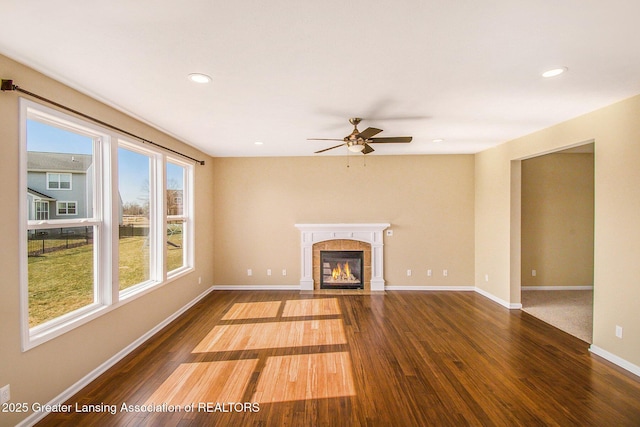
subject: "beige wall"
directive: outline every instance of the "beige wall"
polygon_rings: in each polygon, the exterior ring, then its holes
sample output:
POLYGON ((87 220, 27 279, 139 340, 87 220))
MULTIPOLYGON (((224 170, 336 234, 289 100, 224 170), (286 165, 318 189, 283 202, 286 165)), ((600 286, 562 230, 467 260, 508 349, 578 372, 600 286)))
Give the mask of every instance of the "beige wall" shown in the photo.
POLYGON ((519 280, 509 280, 513 269, 520 266, 511 265, 510 249, 519 239, 513 240, 512 231, 519 230, 519 225, 512 222, 510 213, 517 208, 512 195, 512 162, 519 165, 519 160, 584 142, 595 141, 595 183, 594 328, 593 345, 638 366, 640 362, 640 313, 635 306, 640 299, 640 287, 638 283, 640 266, 640 179, 640 95, 477 154, 475 171, 476 175, 475 261, 476 286, 512 303, 519 303, 519 280), (615 338, 615 325, 624 327, 624 339, 615 338), (483 280, 484 274, 489 274, 492 279, 488 283, 483 280))
MULTIPOLYGON (((2 161, 0 180, 3 184, 3 207, 0 212, 0 233, 2 240, 0 295, 0 311, 2 318, 0 325, 0 386, 10 383, 12 402, 46 403, 206 290, 213 282, 213 271, 210 259, 213 228, 210 218, 212 209, 210 196, 213 186, 211 159, 151 128, 12 61, 0 55, 0 77, 13 79, 14 83, 26 89, 62 103, 149 139, 207 161, 207 166, 197 166, 195 171, 196 237, 196 271, 166 285, 70 332, 26 352, 21 352, 19 306, 18 204, 26 202, 19 199, 18 177, 19 143, 18 94, 14 92, 0 92, 0 150, 2 161), (202 284, 198 284, 198 276, 202 276, 202 284)), ((15 425, 25 415, 2 413, 0 417, 0 425, 15 425)))
POLYGON ((536 157, 522 161, 522 215, 521 219, 522 267, 521 286, 593 286, 594 222, 594 155, 590 153, 576 153, 570 154, 556 153, 536 157), (536 270, 536 275, 532 276, 532 270, 536 270))
POLYGON ((364 166, 362 156, 352 156, 347 169, 347 158, 330 156, 270 158, 218 158, 213 161, 216 186, 213 195, 215 207, 214 280, 216 285, 300 285, 300 232, 293 225, 297 223, 358 223, 389 222, 394 233, 392 237, 384 236, 386 285, 407 286, 473 286, 474 158, 470 155, 454 156, 369 156, 364 166), (433 269, 433 277, 427 278, 426 269, 433 269), (448 269, 449 277, 443 277, 442 269, 448 269), (266 276, 266 269, 272 269, 273 276, 266 276), (287 269, 287 277, 281 276, 282 269, 287 269), (248 277, 246 271, 253 269, 253 276, 248 277), (412 277, 407 276, 407 269, 412 269, 412 277))

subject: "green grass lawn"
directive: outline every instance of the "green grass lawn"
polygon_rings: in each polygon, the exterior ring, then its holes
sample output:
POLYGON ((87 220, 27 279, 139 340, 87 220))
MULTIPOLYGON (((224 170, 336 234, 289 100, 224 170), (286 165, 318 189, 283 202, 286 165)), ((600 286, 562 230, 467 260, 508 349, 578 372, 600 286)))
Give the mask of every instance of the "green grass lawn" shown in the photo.
POLYGON ((149 247, 146 236, 140 237, 131 237, 119 239, 120 262, 119 269, 119 289, 123 290, 149 279, 149 247))
MULTIPOLYGON (((93 277, 93 245, 89 244, 84 246, 47 253, 36 257, 29 257, 28 262, 29 296, 29 326, 33 327, 90 304, 94 302, 93 277)), ((119 272, 120 290, 128 288, 149 278, 148 246, 145 241, 146 237, 127 237, 119 240, 120 261, 119 272)), ((167 267, 170 271, 183 265, 182 234, 173 234, 169 240, 175 244, 167 246, 167 267)))
POLYGON ((29 296, 29 325, 32 327, 92 303, 93 299, 93 245, 89 245, 49 253, 36 257, 29 257, 28 262, 29 296))

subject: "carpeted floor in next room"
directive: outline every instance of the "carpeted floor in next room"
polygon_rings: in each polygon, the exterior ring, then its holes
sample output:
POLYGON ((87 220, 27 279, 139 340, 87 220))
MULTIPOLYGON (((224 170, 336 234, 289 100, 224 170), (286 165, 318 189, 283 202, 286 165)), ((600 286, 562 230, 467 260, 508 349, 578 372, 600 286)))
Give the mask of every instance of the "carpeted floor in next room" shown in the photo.
POLYGON ((531 315, 589 343, 592 343, 593 303, 593 290, 523 290, 521 298, 523 306, 522 310, 531 315))

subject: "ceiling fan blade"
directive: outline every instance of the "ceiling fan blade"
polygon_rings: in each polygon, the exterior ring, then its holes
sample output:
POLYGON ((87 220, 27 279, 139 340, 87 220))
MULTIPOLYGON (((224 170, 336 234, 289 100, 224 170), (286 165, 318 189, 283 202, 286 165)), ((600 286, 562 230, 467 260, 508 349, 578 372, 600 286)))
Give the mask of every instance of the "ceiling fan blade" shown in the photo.
POLYGON ((361 132, 359 136, 363 138, 364 139, 369 139, 374 136, 381 132, 383 130, 375 128, 369 127, 368 128, 361 132))
POLYGON ((375 151, 369 144, 365 143, 364 144, 364 148, 362 152, 363 154, 367 154, 372 152, 375 151))
POLYGON ((341 144, 331 147, 321 150, 315 152, 314 154, 322 153, 323 152, 340 147, 346 144, 347 143, 342 143, 344 144, 341 144))
POLYGON ((408 143, 412 141, 412 137, 384 137, 380 138, 372 138, 366 142, 373 143, 408 143))
POLYGON ((363 117, 363 120, 378 122, 395 121, 407 121, 426 120, 431 119, 431 116, 422 115, 408 116, 410 115, 404 116, 397 115, 399 116, 367 116, 363 117))
POLYGON ((307 140, 314 141, 342 141, 345 139, 341 138, 307 138, 307 140))

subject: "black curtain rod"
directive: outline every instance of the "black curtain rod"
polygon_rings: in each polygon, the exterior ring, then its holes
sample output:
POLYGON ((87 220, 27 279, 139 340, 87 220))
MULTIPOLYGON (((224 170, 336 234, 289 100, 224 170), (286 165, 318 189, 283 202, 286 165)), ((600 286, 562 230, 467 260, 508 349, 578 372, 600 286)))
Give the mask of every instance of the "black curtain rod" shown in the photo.
POLYGON ((13 80, 2 79, 0 90, 4 91, 15 91, 20 92, 55 106, 92 121, 98 124, 124 134, 135 138, 143 142, 173 153, 189 159, 201 165, 205 164, 205 160, 199 160, 146 139, 127 131, 105 122, 83 113, 61 104, 31 92, 21 88, 18 86, 13 84, 13 80))

